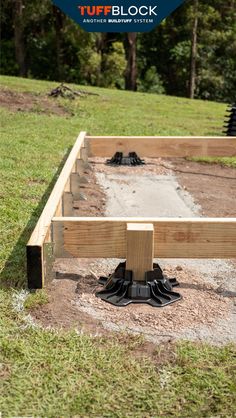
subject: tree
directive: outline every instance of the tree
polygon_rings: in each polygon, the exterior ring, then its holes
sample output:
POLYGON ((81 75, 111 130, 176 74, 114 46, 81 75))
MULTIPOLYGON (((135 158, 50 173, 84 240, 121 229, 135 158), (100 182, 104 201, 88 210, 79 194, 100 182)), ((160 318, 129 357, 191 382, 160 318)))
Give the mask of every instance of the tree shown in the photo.
POLYGON ((196 85, 196 69, 197 49, 197 36, 198 24, 199 0, 194 0, 194 15, 192 32, 191 51, 190 73, 189 93, 189 96, 192 100, 194 97, 196 85))
POLYGON ((51 0, 4 0, 1 5, 0 13, 1 19, 1 74, 28 76, 35 78, 110 87, 159 93, 163 92, 172 95, 228 102, 235 102, 236 77, 236 0, 191 0, 187 1, 152 31, 147 33, 122 33, 88 33, 52 5, 51 0))
POLYGON ((59 8, 58 8, 54 5, 52 5, 52 11, 54 19, 53 19, 56 36, 56 56, 57 68, 56 73, 59 80, 63 77, 62 64, 61 60, 62 50, 62 38, 61 34, 63 27, 63 15, 60 10, 59 8))
POLYGON ((137 73, 136 52, 136 47, 137 33, 133 32, 126 34, 125 46, 127 63, 125 74, 125 89, 128 90, 136 91, 137 89, 137 73))
POLYGON ((15 55, 18 66, 19 71, 19 75, 23 77, 26 77, 27 73, 26 64, 26 56, 25 49, 24 34, 23 11, 24 7, 23 2, 22 0, 13 0, 13 15, 14 33, 15 55))

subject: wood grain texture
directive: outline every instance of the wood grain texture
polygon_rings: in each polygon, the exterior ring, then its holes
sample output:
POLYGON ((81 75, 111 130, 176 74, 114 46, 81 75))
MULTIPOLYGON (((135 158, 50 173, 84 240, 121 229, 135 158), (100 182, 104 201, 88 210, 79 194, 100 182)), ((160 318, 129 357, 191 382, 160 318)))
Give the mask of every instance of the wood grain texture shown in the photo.
POLYGON ((133 279, 137 281, 144 281, 145 276, 145 272, 153 270, 154 244, 154 229, 153 224, 148 224, 128 223, 126 232, 127 236, 127 244, 126 265, 126 269, 133 271, 133 279))
POLYGON ((72 171, 75 171, 76 167, 76 161, 80 152, 80 148, 83 146, 85 139, 86 132, 81 132, 76 141, 70 153, 54 187, 46 204, 33 232, 27 245, 27 271, 28 287, 31 289, 36 289, 43 288, 47 279, 47 274, 51 266, 47 266, 48 261, 48 257, 45 257, 44 247, 45 243, 49 243, 52 239, 51 234, 51 222, 54 215, 61 216, 63 212, 63 196, 64 192, 70 192, 70 175, 72 171))
MULTIPOLYGON (((50 227, 52 218, 55 214, 65 188, 68 183, 68 180, 73 169, 76 163, 77 157, 81 148, 83 144, 86 133, 85 132, 81 132, 76 141, 69 155, 57 181, 45 206, 43 211, 33 232, 27 245, 42 245, 48 230, 50 227)), ((64 191, 69 191, 68 189, 64 191)))
POLYGON ((74 216, 73 201, 73 194, 70 192, 65 192, 63 193, 62 202, 62 216, 70 216, 68 217, 74 216))
POLYGON ((236 218, 193 218, 189 219, 171 218, 75 218, 53 218, 53 224, 61 223, 63 228, 62 236, 64 252, 74 257, 89 258, 126 258, 126 248, 127 240, 126 223, 150 223, 154 225, 154 256, 158 258, 202 258, 225 259, 236 258, 236 218))
POLYGON ((84 160, 82 158, 78 158, 80 159, 77 159, 76 164, 76 172, 81 176, 85 175, 84 174, 85 166, 84 160))
POLYGON ((236 139, 228 137, 121 137, 115 136, 111 137, 103 136, 104 137, 90 136, 92 137, 87 137, 89 145, 89 157, 112 157, 117 151, 127 153, 134 151, 141 157, 157 158, 160 157, 204 157, 208 156, 217 157, 229 157, 236 156, 236 139))
POLYGON ((70 178, 71 191, 74 200, 79 200, 80 194, 80 177, 79 173, 71 173, 70 178))

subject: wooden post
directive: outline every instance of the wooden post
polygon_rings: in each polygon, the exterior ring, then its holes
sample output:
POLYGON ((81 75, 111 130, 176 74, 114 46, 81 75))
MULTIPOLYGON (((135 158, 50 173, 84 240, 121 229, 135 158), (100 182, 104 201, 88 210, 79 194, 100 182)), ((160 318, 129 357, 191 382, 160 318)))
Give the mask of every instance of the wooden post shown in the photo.
POLYGON ((87 147, 85 146, 81 148, 80 152, 81 158, 84 162, 86 165, 88 162, 88 154, 87 147))
POLYGON ((89 168, 88 155, 88 145, 86 144, 83 145, 85 146, 81 148, 80 153, 80 157, 83 161, 85 170, 86 169, 89 168))
POLYGON ((55 258, 64 258, 64 227, 62 224, 58 224, 52 223, 51 228, 51 232, 53 244, 53 250, 55 258))
POLYGON ((83 160, 81 159, 77 159, 76 166, 76 173, 74 174, 78 174, 79 178, 79 183, 82 184, 87 184, 89 182, 87 178, 85 177, 84 176, 85 164, 83 160))
POLYGON ((132 270, 134 275, 134 280, 139 281, 144 281, 145 273, 149 271, 153 270, 154 244, 154 228, 153 224, 127 223, 127 249, 126 270, 132 270))
POLYGON ((74 216, 73 201, 73 196, 71 192, 64 192, 62 198, 62 216, 70 216, 68 217, 74 216))
POLYGON ((78 158, 80 159, 77 159, 76 164, 76 172, 81 176, 85 175, 84 174, 84 168, 85 170, 84 162, 82 158, 78 158))
POLYGON ((74 200, 79 200, 80 196, 80 186, 81 178, 79 174, 77 173, 71 173, 70 178, 70 186, 72 195, 74 200))

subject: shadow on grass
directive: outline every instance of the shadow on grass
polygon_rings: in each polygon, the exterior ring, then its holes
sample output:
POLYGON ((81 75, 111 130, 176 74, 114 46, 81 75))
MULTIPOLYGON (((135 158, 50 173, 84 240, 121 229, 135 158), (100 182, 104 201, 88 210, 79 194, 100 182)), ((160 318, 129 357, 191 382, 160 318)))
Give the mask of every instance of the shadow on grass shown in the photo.
POLYGON ((72 147, 69 147, 55 174, 52 179, 45 192, 39 201, 38 205, 32 213, 30 219, 22 232, 5 264, 4 268, 0 275, 0 288, 8 288, 13 287, 17 288, 22 287, 26 287, 27 281, 26 270, 27 272, 26 259, 26 245, 41 214, 43 209, 54 186, 69 154, 72 147))

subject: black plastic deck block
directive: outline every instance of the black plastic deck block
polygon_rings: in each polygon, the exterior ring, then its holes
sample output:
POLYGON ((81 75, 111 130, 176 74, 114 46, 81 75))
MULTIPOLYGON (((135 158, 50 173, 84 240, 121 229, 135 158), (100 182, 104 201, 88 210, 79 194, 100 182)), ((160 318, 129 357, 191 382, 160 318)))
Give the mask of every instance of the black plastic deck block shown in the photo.
POLYGON ((145 303, 155 307, 163 307, 178 301, 182 298, 180 294, 173 291, 173 288, 179 285, 179 284, 175 278, 167 278, 158 264, 153 264, 153 270, 145 273, 145 276, 143 282, 138 282, 133 280, 133 272, 126 270, 126 262, 119 264, 114 273, 113 273, 108 277, 100 277, 99 284, 103 285, 104 289, 96 293, 97 297, 113 305, 123 307, 133 303, 145 303))
POLYGON ((145 163, 145 161, 139 157, 136 153, 137 152, 131 152, 127 155, 129 156, 124 156, 122 152, 116 152, 112 158, 107 160, 106 163, 106 164, 116 166, 122 165, 125 166, 131 166, 144 165, 145 163))
POLYGON ((222 132, 228 136, 236 136, 236 102, 234 105, 230 106, 229 107, 226 112, 227 112, 224 128, 225 129, 227 129, 222 132))

